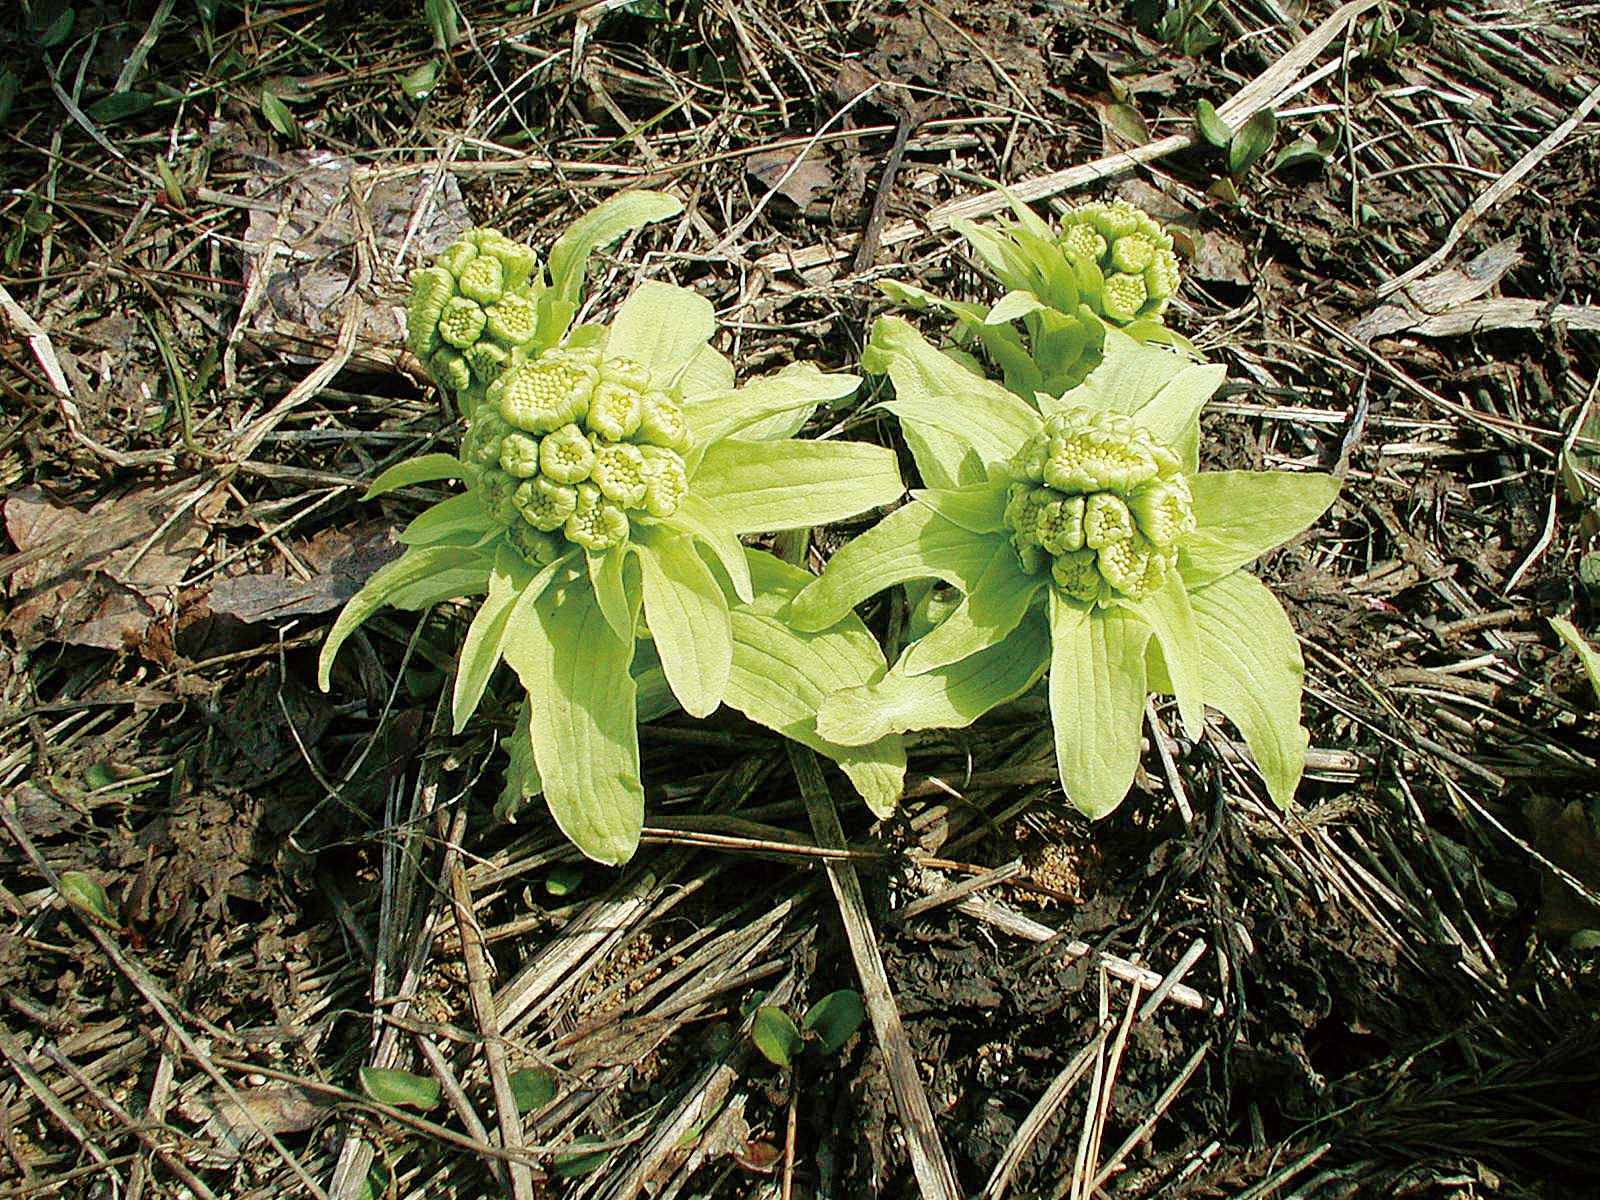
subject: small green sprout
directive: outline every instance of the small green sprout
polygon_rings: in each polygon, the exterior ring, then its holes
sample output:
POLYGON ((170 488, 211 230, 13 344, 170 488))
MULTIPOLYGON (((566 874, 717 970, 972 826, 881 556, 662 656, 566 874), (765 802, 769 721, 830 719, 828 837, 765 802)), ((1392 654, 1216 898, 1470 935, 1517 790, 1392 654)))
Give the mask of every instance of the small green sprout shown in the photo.
POLYGON ((1041 390, 1056 396, 1082 382, 1101 359, 1108 327, 1140 340, 1188 344, 1165 327, 1161 318, 1182 282, 1171 236, 1146 213, 1121 199, 1107 203, 1086 203, 1066 212, 1055 229, 1022 204, 1012 204, 1015 220, 990 227, 966 222, 954 223, 1006 293, 991 307, 946 300, 913 285, 889 281, 879 285, 892 299, 920 308, 936 306, 958 317, 957 341, 976 341, 1002 372, 1006 386, 1029 402, 1041 390))
POLYGON ((934 347, 899 318, 883 318, 875 326, 863 363, 893 380, 896 396, 884 405, 898 416, 928 489, 832 556, 825 573, 796 598, 789 616, 799 628, 825 627, 886 586, 935 578, 965 594, 935 618, 927 604, 917 618, 928 630, 908 646, 884 679, 830 696, 818 715, 819 734, 844 741, 918 729, 963 727, 1047 675, 1061 785, 1081 812, 1099 818, 1121 804, 1136 773, 1145 696, 1152 690, 1175 695, 1185 731, 1198 737, 1207 703, 1221 710, 1243 733, 1275 801, 1287 805, 1302 774, 1308 737, 1298 721, 1303 667, 1297 640, 1279 603, 1244 566, 1314 522, 1333 502, 1339 483, 1328 475, 1281 472, 1198 472, 1199 413, 1225 372, 1108 330, 1104 361, 1083 384, 1059 396, 1037 395, 1037 409, 934 347))
POLYGON ((863 1024, 866 1014, 862 996, 853 989, 840 989, 823 997, 810 1007, 798 1025, 786 1011, 776 1006, 762 1006, 752 1015, 751 1038, 758 1051, 774 1065, 784 1068, 792 1065, 794 1058, 811 1045, 824 1055, 836 1053, 863 1024))
POLYGON ((739 535, 809 528, 895 502, 904 491, 893 451, 859 443, 790 440, 818 406, 853 395, 860 380, 797 363, 736 388, 733 366, 708 344, 717 327, 710 303, 691 291, 657 282, 641 283, 608 324, 572 327, 585 260, 595 248, 637 226, 679 211, 671 197, 637 191, 617 196, 575 223, 553 247, 545 270, 530 251, 486 230, 471 232, 413 278, 409 345, 455 395, 467 420, 459 457, 433 454, 389 469, 367 495, 422 481, 462 478, 467 489, 423 512, 402 533, 406 554, 377 572, 339 615, 322 649, 318 680, 327 689, 336 650, 357 627, 384 604, 415 609, 462 597, 484 595, 463 641, 451 696, 456 729, 464 728, 501 660, 511 665, 527 694, 511 736, 503 816, 541 792, 560 829, 588 856, 612 865, 631 858, 642 832, 643 803, 636 724, 676 708, 704 717, 723 704, 834 759, 879 816, 892 811, 903 785, 904 753, 897 734, 843 745, 816 734, 815 712, 827 692, 871 682, 883 674, 883 656, 859 620, 799 634, 777 616, 812 576, 739 542, 739 535))

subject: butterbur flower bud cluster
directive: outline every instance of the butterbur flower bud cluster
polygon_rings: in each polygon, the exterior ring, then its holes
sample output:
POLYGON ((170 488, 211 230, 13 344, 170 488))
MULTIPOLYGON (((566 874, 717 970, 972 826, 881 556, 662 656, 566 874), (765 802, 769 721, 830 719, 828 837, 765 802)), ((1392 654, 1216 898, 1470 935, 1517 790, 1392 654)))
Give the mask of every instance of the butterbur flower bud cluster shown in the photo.
MULTIPOLYGON (((1115 324, 1125 324, 1138 319, 1160 317, 1180 286, 1180 271, 1170 235, 1144 211, 1120 199, 1109 203, 1089 203, 1071 210, 1061 218, 1058 244, 1069 260, 1097 264, 1104 281, 1098 297, 1100 314, 1115 324)), ((1096 299, 1093 289, 1084 289, 1084 299, 1094 305, 1096 299)))
POLYGON ((1048 568, 1056 587, 1066 596, 1085 603, 1107 605, 1116 593, 1137 601, 1156 592, 1176 565, 1178 542, 1195 527, 1191 493, 1178 458, 1129 417, 1113 413, 1075 407, 1046 419, 1043 431, 1026 442, 1008 465, 1015 482, 1010 485, 1003 519, 1024 568, 1032 574, 1048 568))
POLYGON ((513 543, 533 562, 549 562, 564 550, 563 540, 597 553, 624 542, 630 534, 630 513, 664 519, 676 511, 688 487, 684 458, 689 439, 682 404, 665 392, 648 388, 649 374, 641 364, 586 348, 556 348, 517 364, 489 383, 464 437, 461 454, 470 485, 479 490, 488 513, 507 527, 513 543))
POLYGON ((538 261, 533 251, 492 229, 471 229, 435 259, 434 265, 412 273, 412 293, 407 315, 407 346, 426 366, 435 380, 454 395, 463 412, 472 413, 489 385, 514 362, 517 352, 533 340, 538 326, 538 261))

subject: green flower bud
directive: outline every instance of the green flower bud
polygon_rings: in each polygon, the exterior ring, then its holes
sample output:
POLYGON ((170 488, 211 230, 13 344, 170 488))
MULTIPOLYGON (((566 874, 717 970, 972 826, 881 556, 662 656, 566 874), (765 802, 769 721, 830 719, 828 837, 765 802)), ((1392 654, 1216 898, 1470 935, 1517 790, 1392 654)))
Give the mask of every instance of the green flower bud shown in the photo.
POLYGON ((521 479, 532 478, 540 473, 540 440, 530 435, 519 432, 510 432, 500 442, 499 468, 511 476, 521 479))
POLYGON ((486 469, 481 472, 477 485, 480 491, 485 510, 501 523, 510 524, 517 519, 518 511, 514 498, 518 485, 518 479, 496 469, 486 469))
POLYGON ((560 351, 548 351, 533 362, 514 367, 489 386, 485 396, 488 403, 498 408, 505 420, 526 432, 543 434, 584 419, 595 391, 596 375, 593 368, 560 351))
POLYGON ((462 440, 460 456, 463 462, 486 467, 498 465, 501 455, 501 442, 513 430, 496 412, 486 410, 478 414, 472 419, 462 440))
POLYGON ((1180 286, 1180 273, 1171 238, 1153 218, 1124 200, 1082 205, 1062 216, 1058 245, 1070 260, 1096 266, 1105 281, 1097 296, 1091 292, 1082 297, 1106 319, 1118 325, 1160 316, 1180 286))
POLYGON ((576 509, 566 522, 563 530, 567 539, 593 552, 601 552, 625 541, 629 533, 628 518, 622 509, 604 497, 599 488, 590 482, 577 485, 576 509))
POLYGON ((661 392, 646 392, 641 400, 642 414, 638 429, 638 436, 652 444, 680 451, 687 448, 689 433, 684 410, 680 403, 661 392))
POLYGON ((539 449, 540 471, 546 477, 560 484, 577 484, 589 478, 595 459, 593 447, 578 425, 569 422, 541 440, 539 449))
POLYGON ((510 524, 507 533, 512 544, 528 561, 541 565, 549 564, 558 557, 562 548, 560 540, 549 533, 543 532, 524 521, 515 521, 510 524))
POLYGON ((457 275, 457 288, 465 296, 483 305, 495 304, 501 299, 504 291, 503 274, 500 263, 491 255, 480 254, 457 275))
POLYGON ((468 298, 457 296, 450 299, 445 305, 437 326, 439 338, 458 348, 464 348, 472 345, 486 326, 487 318, 481 306, 468 298))
POLYGON ((1155 443, 1148 431, 1126 416, 1080 408, 1049 416, 1042 431, 1021 448, 1007 467, 1019 479, 1009 485, 1003 519, 1024 570, 1034 574, 1048 564, 1054 585, 1062 595, 1083 603, 1108 604, 1115 594, 1139 600, 1158 589, 1177 562, 1177 545, 1195 526, 1192 495, 1175 453, 1155 443))
POLYGON ((614 443, 602 442, 594 447, 594 459, 590 477, 607 499, 625 508, 636 507, 644 503, 647 491, 648 471, 643 455, 638 447, 629 443, 614 443))
POLYGON ((586 423, 590 431, 610 441, 621 441, 638 432, 643 413, 642 397, 639 391, 620 383, 602 381, 596 389, 588 411, 586 423))
POLYGON ((604 360, 600 367, 601 378, 603 382, 617 385, 635 392, 643 392, 649 385, 649 371, 641 364, 633 360, 621 357, 611 357, 604 360))
POLYGON ((682 457, 674 450, 647 446, 642 448, 647 468, 644 506, 651 516, 659 518, 669 517, 676 512, 688 490, 687 470, 682 457))
MULTIPOLYGON (((577 492, 572 486, 560 484, 541 476, 522 483, 517 487, 514 498, 515 506, 527 524, 538 530, 551 531, 561 528, 577 507, 577 492)), ((521 523, 513 521, 513 525, 521 523)))

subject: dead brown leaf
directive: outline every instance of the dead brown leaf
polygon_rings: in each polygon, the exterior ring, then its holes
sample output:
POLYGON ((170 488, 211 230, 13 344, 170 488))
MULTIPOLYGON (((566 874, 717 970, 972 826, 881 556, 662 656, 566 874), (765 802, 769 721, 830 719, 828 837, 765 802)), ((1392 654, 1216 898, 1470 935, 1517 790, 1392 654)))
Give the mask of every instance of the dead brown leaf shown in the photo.
POLYGON ((347 530, 329 529, 294 547, 295 555, 315 574, 304 580, 288 575, 285 564, 269 571, 220 579, 213 585, 208 600, 210 612, 249 624, 325 612, 336 608, 356 592, 373 572, 397 556, 402 550, 387 524, 372 522, 347 530))
POLYGON ((201 1095, 182 1101, 178 1110, 187 1120, 205 1123, 199 1135, 217 1161, 235 1161, 249 1148, 262 1140, 264 1131, 276 1135, 301 1132, 312 1127, 330 1108, 327 1097, 290 1083, 274 1083, 255 1088, 236 1090, 237 1099, 218 1093, 201 1095))
POLYGON ((803 209, 810 205, 818 192, 826 192, 835 186, 836 180, 822 150, 812 147, 805 152, 805 157, 796 163, 797 150, 789 149, 759 153, 748 157, 746 164, 747 173, 764 187, 776 190, 777 194, 803 209))
MULTIPOLYGON (((1575 801, 1564 806, 1549 798, 1541 796, 1530 801, 1526 811, 1533 828, 1535 845, 1549 860, 1581 881, 1592 891, 1600 892, 1600 832, 1583 803, 1575 801)), ((1539 931, 1547 936, 1565 936, 1588 930, 1600 930, 1600 907, 1552 872, 1544 870, 1541 874, 1542 901, 1537 920, 1539 931)))
POLYGON ((32 485, 12 492, 3 506, 7 531, 19 551, 34 556, 15 569, 6 585, 13 605, 1 625, 26 649, 51 641, 118 650, 139 644, 153 620, 171 610, 181 580, 205 544, 220 498, 210 497, 186 508, 170 490, 140 489, 103 500, 87 511, 53 503, 41 488, 32 485))

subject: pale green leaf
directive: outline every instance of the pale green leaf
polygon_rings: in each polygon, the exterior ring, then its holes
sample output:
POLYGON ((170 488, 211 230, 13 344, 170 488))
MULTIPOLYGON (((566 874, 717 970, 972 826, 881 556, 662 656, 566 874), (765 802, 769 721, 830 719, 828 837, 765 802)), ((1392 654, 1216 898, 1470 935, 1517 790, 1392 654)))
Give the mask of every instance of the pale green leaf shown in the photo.
POLYGON ((1600 654, 1583 637, 1571 621, 1563 617, 1553 617, 1548 619, 1552 628, 1564 643, 1578 655, 1582 667, 1595 693, 1600 697, 1600 654))
POLYGON ((1309 738, 1300 721, 1303 661, 1297 639, 1280 603, 1260 581, 1243 571, 1237 571, 1189 593, 1199 635, 1207 702, 1221 711, 1239 729, 1253 755, 1275 803, 1285 808, 1293 798, 1303 771, 1309 738))
POLYGON ((829 695, 818 712, 817 729, 822 736, 843 744, 873 740, 892 732, 966 727, 992 709, 1023 694, 1046 672, 1050 657, 1049 629, 1042 615, 1030 615, 1002 642, 960 661, 922 675, 909 676, 897 667, 874 684, 838 690, 829 695))
POLYGON ((779 371, 750 381, 739 388, 688 400, 685 409, 688 424, 698 442, 707 445, 758 426, 770 418, 800 411, 809 414, 820 403, 833 403, 853 394, 860 385, 859 378, 852 375, 823 373, 812 363, 794 363, 779 371))
POLYGON ((857 442, 748 442, 728 439, 709 448, 693 481, 693 491, 718 511, 733 533, 772 532, 828 524, 898 500, 904 492, 895 453, 887 448, 857 442))
POLYGON ((421 547, 449 541, 457 545, 470 544, 498 529, 498 525, 482 507, 480 492, 472 489, 433 504, 412 520, 398 536, 400 542, 408 546, 421 547))
POLYGON ((710 345, 704 345, 694 356, 685 368, 678 382, 680 393, 686 398, 731 391, 735 386, 735 371, 729 359, 710 345))
POLYGON ((1162 587, 1153 594, 1140 600, 1119 597, 1118 604, 1137 615, 1149 625, 1160 648, 1165 668, 1165 683, 1177 700, 1181 720, 1186 736, 1197 739, 1203 731, 1205 694, 1203 667, 1196 624, 1184 582, 1178 572, 1169 571, 1162 587))
POLYGON ((907 648, 899 668, 913 677, 963 659, 1001 642, 1019 625, 1048 576, 1024 573, 1015 551, 1007 538, 989 537, 992 558, 963 601, 933 630, 907 648))
POLYGON ((605 353, 642 363, 650 373, 649 387, 661 390, 671 389, 692 360, 715 333, 715 312, 709 301, 695 292, 658 281, 646 280, 621 305, 611 325, 605 353))
POLYGON ((679 704, 671 689, 652 641, 646 636, 637 643, 634 658, 630 668, 636 687, 637 722, 641 724, 679 710, 679 704))
POLYGON ((1226 368, 1221 365, 1192 365, 1185 367, 1142 406, 1132 411, 1132 419, 1152 433, 1158 443, 1167 446, 1179 446, 1196 424, 1201 408, 1226 379, 1226 368))
POLYGON ((637 634, 637 618, 639 607, 637 576, 631 577, 635 585, 631 589, 625 576, 625 564, 635 548, 631 541, 598 554, 585 551, 585 565, 596 600, 604 617, 618 638, 632 640, 637 634))
POLYGON ((1049 696, 1058 765, 1062 785, 1074 807, 1092 819, 1102 818, 1120 805, 1132 784, 1139 760, 1144 703, 1147 693, 1146 650, 1152 628, 1136 615, 1119 608, 1098 609, 1089 615, 1050 591, 1051 658, 1049 696))
POLYGON ((400 462, 384 470, 371 484, 361 499, 368 500, 397 489, 422 483, 462 478, 463 467, 457 456, 446 453, 431 453, 400 462))
POLYGON ((437 1079, 401 1070, 363 1066, 358 1072, 362 1090, 373 1100, 396 1107, 408 1107, 426 1111, 437 1106, 441 1098, 441 1085, 437 1079))
POLYGON ((789 1067, 802 1045, 801 1035, 793 1019, 781 1009, 773 1006, 762 1006, 752 1016, 751 1038, 759 1052, 771 1063, 780 1067, 789 1067))
POLYGON ((1017 290, 1008 292, 991 308, 984 318, 984 324, 993 325, 1006 324, 1048 307, 1033 292, 1017 290))
POLYGON ((913 503, 900 508, 833 554, 823 575, 811 583, 795 600, 788 617, 799 630, 822 630, 850 612, 856 604, 891 586, 916 579, 937 578, 969 592, 991 562, 996 536, 973 533, 949 521, 924 504, 913 503))
POLYGON ((803 1030, 817 1038, 817 1048, 824 1054, 835 1054, 859 1030, 866 1018, 864 1002, 860 992, 848 988, 834 991, 824 996, 808 1009, 801 1024, 803 1030))
POLYGON ((452 697, 453 731, 459 734, 476 708, 491 676, 498 665, 508 619, 520 593, 534 578, 534 567, 509 547, 501 547, 489 576, 487 594, 469 626, 458 654, 452 697))
POLYGON ((493 561, 475 549, 460 547, 410 548, 399 558, 378 569, 346 604, 330 629, 319 656, 318 681, 321 690, 328 691, 332 664, 338 650, 350 634, 381 608, 410 592, 431 587, 440 575, 482 577, 485 585, 493 561))
POLYGON ((643 823, 643 792, 639 772, 635 688, 630 671, 635 641, 619 639, 605 620, 586 578, 564 586, 547 588, 532 606, 534 619, 524 619, 524 606, 518 606, 502 652, 529 694, 530 733, 546 803, 562 832, 588 857, 613 866, 627 861, 636 850, 643 823))
POLYGON ((799 633, 779 615, 811 577, 807 573, 766 553, 749 551, 751 569, 756 585, 756 602, 732 608, 733 662, 724 702, 757 723, 835 761, 875 815, 883 818, 893 813, 904 785, 905 753, 900 737, 887 733, 845 746, 817 734, 816 724, 819 707, 830 693, 878 679, 884 671, 883 654, 875 639, 853 615, 822 632, 799 633))
POLYGON ((1130 414, 1141 408, 1176 376, 1191 365, 1188 359, 1163 347, 1141 343, 1119 330, 1108 328, 1105 332, 1103 360, 1080 385, 1067 391, 1044 408, 1046 415, 1078 406, 1099 410, 1130 414))
POLYGON ((645 224, 669 218, 682 211, 679 199, 663 193, 647 191, 625 191, 610 198, 572 223, 550 249, 548 264, 551 288, 555 296, 575 308, 579 298, 585 267, 593 253, 645 224))
POLYGON ((1197 526, 1180 544, 1179 568, 1191 589, 1226 575, 1292 538, 1316 521, 1330 507, 1338 492, 1341 481, 1329 475, 1317 473, 1225 471, 1197 474, 1189 477, 1197 526))
MULTIPOLYGON (((1031 406, 999 384, 974 373, 931 345, 913 326, 898 317, 881 317, 875 324, 862 360, 865 369, 890 375, 896 396, 885 404, 906 426, 940 434, 960 450, 955 462, 948 447, 939 454, 944 480, 932 479, 919 457, 925 481, 934 486, 951 486, 946 481, 961 478, 960 461, 969 450, 985 466, 1006 462, 1026 440, 1042 428, 1041 419, 1031 406)), ((942 448, 931 440, 927 446, 938 453, 942 448)))
POLYGON ((645 618, 667 679, 684 710, 692 716, 705 717, 718 707, 726 690, 733 652, 728 605, 723 590, 688 536, 659 529, 637 544, 638 561, 642 570, 645 618))
POLYGON ((75 870, 66 870, 59 874, 59 892, 64 899, 76 908, 107 926, 115 929, 120 927, 120 923, 113 914, 108 896, 103 886, 95 879, 86 873, 75 870))
POLYGON ((676 512, 660 523, 663 527, 677 529, 692 536, 709 549, 728 576, 737 598, 748 603, 754 596, 744 547, 719 511, 692 490, 682 500, 676 512))
POLYGON ((929 507, 945 519, 973 533, 996 533, 1004 528, 1003 517, 1008 498, 1009 484, 1003 480, 957 489, 912 489, 911 498, 929 507))

